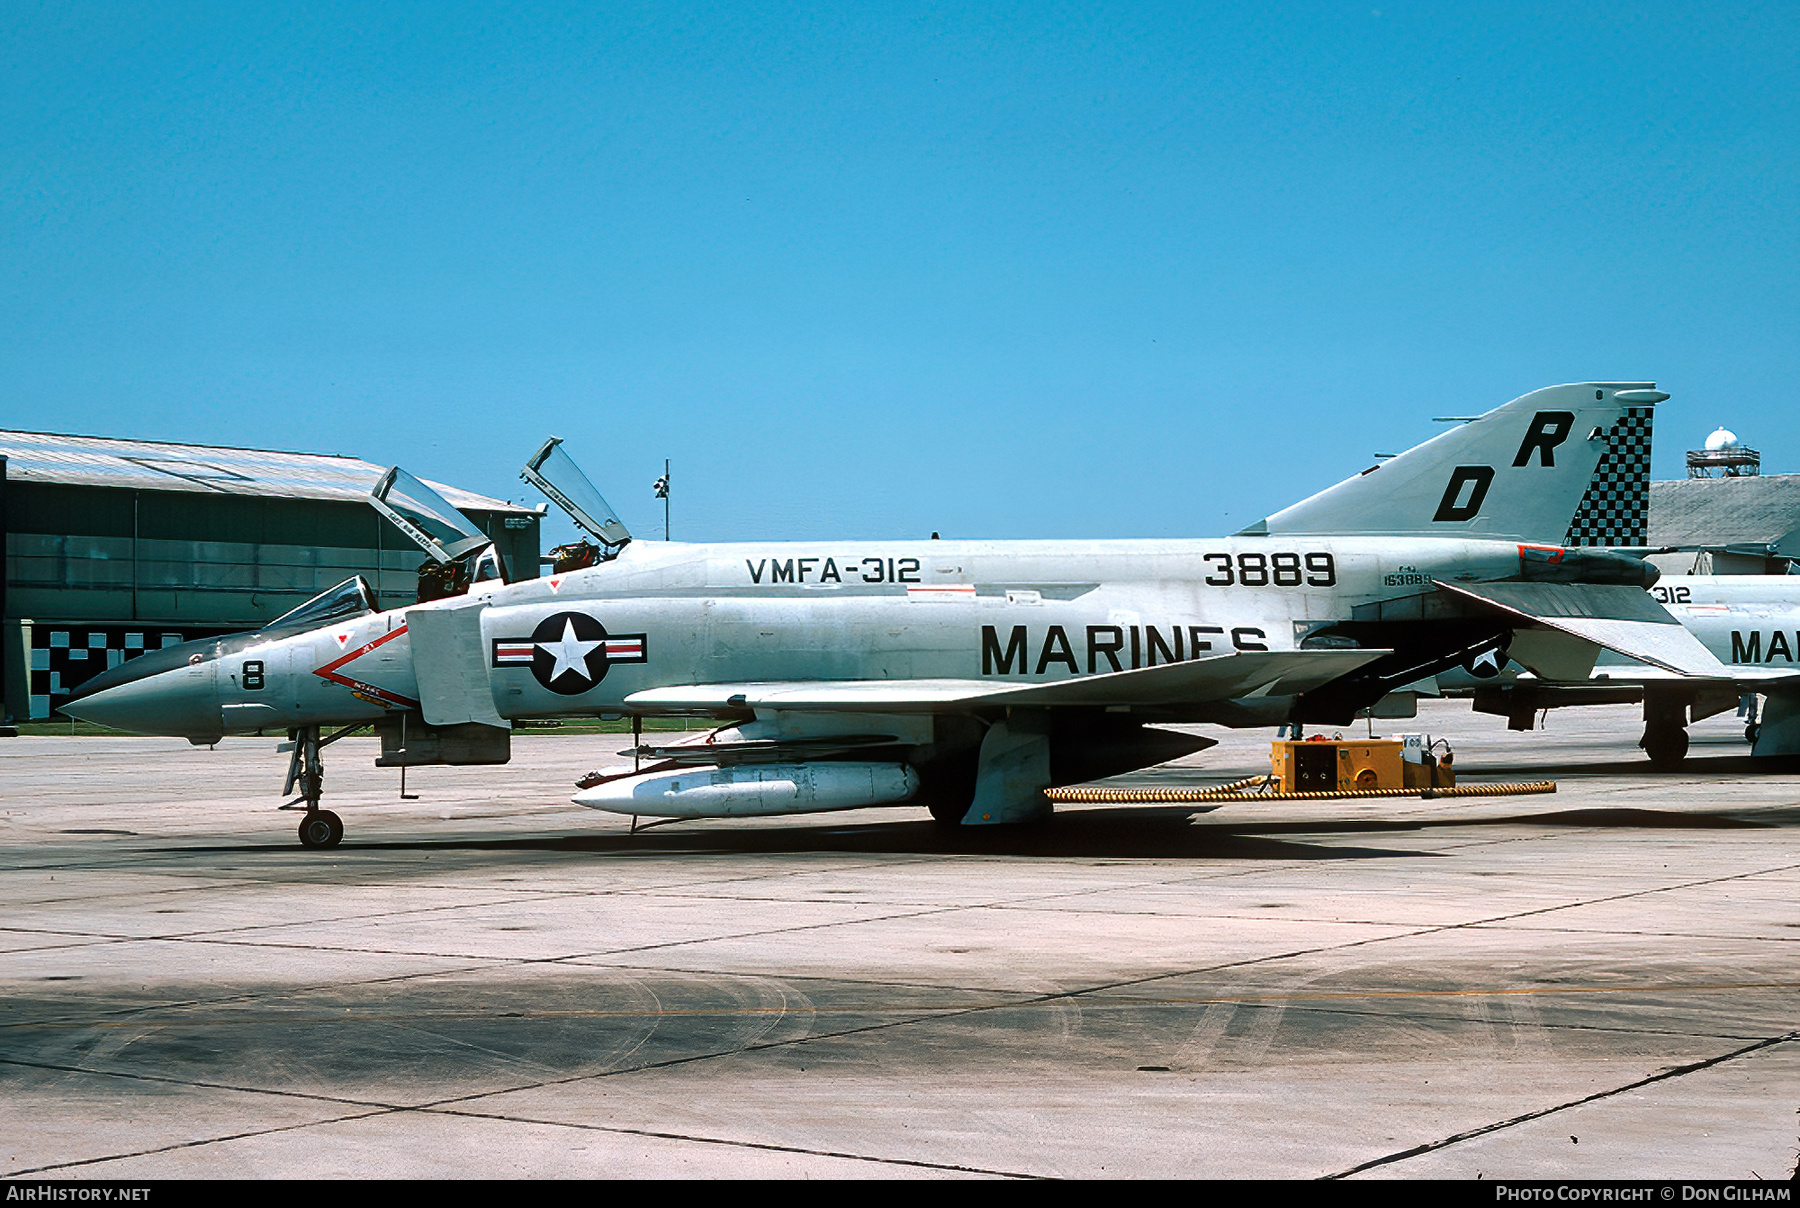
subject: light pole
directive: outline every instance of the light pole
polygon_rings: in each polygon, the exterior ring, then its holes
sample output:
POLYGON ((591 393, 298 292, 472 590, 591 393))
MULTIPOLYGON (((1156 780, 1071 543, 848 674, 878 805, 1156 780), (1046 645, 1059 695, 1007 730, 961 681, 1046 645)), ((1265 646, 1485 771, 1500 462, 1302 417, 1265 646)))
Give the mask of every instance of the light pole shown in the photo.
POLYGON ((669 502, 670 490, 670 465, 669 460, 665 458, 665 472, 653 485, 655 496, 663 500, 665 508, 665 542, 670 541, 670 506, 669 502))

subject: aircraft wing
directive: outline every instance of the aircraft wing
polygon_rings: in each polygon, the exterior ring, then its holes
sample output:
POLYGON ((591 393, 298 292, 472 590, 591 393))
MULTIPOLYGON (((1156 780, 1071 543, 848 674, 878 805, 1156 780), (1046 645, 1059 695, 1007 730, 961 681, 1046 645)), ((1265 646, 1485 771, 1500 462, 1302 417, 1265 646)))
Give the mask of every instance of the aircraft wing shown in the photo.
POLYGON ((1286 695, 1312 690, 1390 652, 1382 650, 1355 649, 1241 652, 1172 664, 1027 685, 995 679, 853 680, 709 684, 648 689, 625 697, 625 703, 636 707, 718 711, 749 708, 885 713, 933 713, 980 706, 1079 707, 1179 705, 1265 695, 1286 695))
POLYGON ((1574 637, 1683 676, 1732 679, 1734 670, 1725 666, 1643 589, 1631 586, 1518 582, 1455 584, 1439 580, 1435 586, 1451 595, 1475 601, 1507 614, 1574 637))
MULTIPOLYGON (((1670 682, 1697 677, 1670 671, 1664 668, 1640 664, 1605 663, 1596 666, 1591 678, 1596 681, 1633 684, 1670 682)), ((1787 670, 1724 664, 1726 673, 1722 678, 1744 686, 1748 690, 1762 691, 1774 686, 1784 686, 1800 683, 1800 670, 1787 670)))

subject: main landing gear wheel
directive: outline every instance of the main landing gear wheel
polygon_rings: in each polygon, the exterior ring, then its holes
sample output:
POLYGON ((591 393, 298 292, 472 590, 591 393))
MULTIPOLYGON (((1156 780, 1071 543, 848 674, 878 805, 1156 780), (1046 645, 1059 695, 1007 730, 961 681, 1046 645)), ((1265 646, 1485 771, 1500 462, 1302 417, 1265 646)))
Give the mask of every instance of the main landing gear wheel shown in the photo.
POLYGON ((299 840, 304 847, 311 849, 325 849, 337 847, 343 836, 343 825, 338 815, 328 810, 315 810, 304 815, 298 827, 299 840))
POLYGON ((928 807, 934 821, 942 826, 955 826, 961 823, 967 812, 970 802, 962 800, 947 800, 939 798, 931 800, 928 807))
POLYGON ((1689 738, 1684 726, 1648 726, 1639 744, 1645 752, 1654 768, 1665 771, 1673 771, 1680 767, 1689 749, 1689 738))

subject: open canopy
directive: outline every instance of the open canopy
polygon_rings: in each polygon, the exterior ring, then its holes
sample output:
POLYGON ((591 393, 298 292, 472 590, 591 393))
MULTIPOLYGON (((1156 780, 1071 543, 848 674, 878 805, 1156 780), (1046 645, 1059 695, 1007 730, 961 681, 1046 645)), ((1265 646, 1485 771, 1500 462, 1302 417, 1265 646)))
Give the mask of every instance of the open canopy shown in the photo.
POLYGON ((369 495, 370 504, 437 561, 446 563, 462 558, 490 543, 490 539, 439 494, 411 474, 396 466, 386 472, 369 495))
POLYGON ((521 470, 521 477, 563 508, 578 525, 601 542, 611 551, 631 541, 631 535, 583 471, 562 448, 562 438, 552 436, 546 441, 521 470))

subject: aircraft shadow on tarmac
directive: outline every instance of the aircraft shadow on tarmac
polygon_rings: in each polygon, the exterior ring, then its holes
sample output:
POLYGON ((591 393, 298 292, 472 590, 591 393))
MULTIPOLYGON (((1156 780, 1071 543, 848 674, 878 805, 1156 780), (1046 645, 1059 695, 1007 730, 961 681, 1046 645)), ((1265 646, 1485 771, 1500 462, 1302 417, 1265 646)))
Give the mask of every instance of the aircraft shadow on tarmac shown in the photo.
MULTIPOLYGON (((1038 826, 972 830, 939 826, 928 821, 822 822, 815 826, 723 827, 688 821, 629 832, 511 838, 422 838, 416 841, 346 841, 337 853, 561 852, 621 856, 851 853, 913 855, 1292 861, 1439 857, 1442 853, 1305 840, 1298 836, 1369 835, 1458 827, 1547 826, 1674 829, 1740 829, 1800 825, 1800 808, 1759 812, 1755 820, 1716 812, 1615 807, 1513 811, 1500 816, 1451 814, 1438 818, 1322 818, 1283 820, 1197 815, 1192 804, 1071 809, 1038 826)), ((315 860, 317 856, 290 845, 218 846, 184 849, 193 853, 258 852, 315 860)))
POLYGON ((1655 768, 1642 758, 1605 762, 1584 761, 1552 764, 1539 761, 1504 764, 1483 762, 1480 769, 1482 779, 1493 777, 1516 777, 1533 779, 1606 776, 1648 782, 1683 783, 1679 778, 1690 776, 1760 776, 1800 774, 1800 756, 1753 757, 1746 754, 1706 756, 1690 754, 1675 772, 1655 768))
MULTIPOLYGON (((353 831, 333 855, 357 852, 587 852, 600 855, 759 854, 843 853, 1093 858, 1324 860, 1414 857, 1434 854, 1387 848, 1333 845, 1264 836, 1281 829, 1314 835, 1349 830, 1388 831, 1418 829, 1412 822, 1352 827, 1327 822, 1274 829, 1248 820, 1236 824, 1196 823, 1192 804, 1072 810, 1037 825, 987 829, 946 828, 927 820, 852 822, 822 820, 815 826, 722 827, 695 820, 636 831, 515 838, 422 838, 416 841, 357 841, 353 831)), ((249 846, 204 845, 179 849, 194 854, 263 852, 316 859, 316 855, 286 843, 249 846)))

